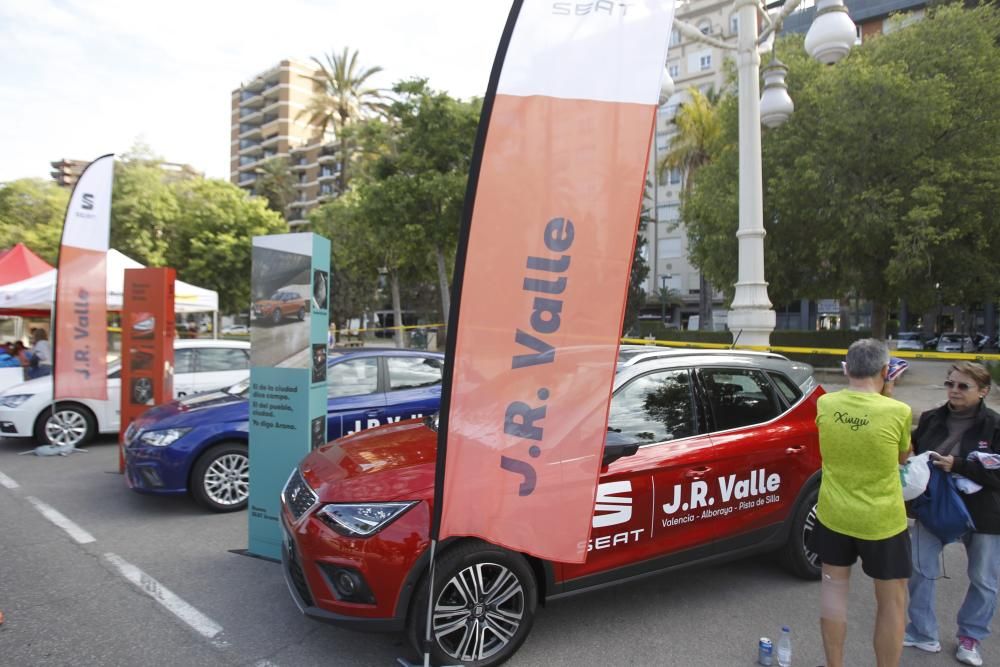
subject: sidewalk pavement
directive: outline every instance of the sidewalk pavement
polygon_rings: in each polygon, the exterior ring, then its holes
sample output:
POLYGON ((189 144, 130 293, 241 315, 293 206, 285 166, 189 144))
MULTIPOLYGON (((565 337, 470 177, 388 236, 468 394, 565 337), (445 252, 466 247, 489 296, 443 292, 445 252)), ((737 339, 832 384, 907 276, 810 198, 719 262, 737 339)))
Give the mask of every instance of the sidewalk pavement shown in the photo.
MULTIPOLYGON (((910 360, 909 366, 900 379, 896 383, 893 397, 907 404, 912 408, 915 426, 922 412, 939 407, 947 400, 946 391, 942 383, 946 379, 952 362, 945 360, 917 360, 910 360)), ((827 392, 840 390, 847 386, 847 379, 839 368, 815 368, 815 377, 827 392)), ((1000 412, 1000 387, 994 386, 986 400, 988 406, 992 409, 1000 412)))

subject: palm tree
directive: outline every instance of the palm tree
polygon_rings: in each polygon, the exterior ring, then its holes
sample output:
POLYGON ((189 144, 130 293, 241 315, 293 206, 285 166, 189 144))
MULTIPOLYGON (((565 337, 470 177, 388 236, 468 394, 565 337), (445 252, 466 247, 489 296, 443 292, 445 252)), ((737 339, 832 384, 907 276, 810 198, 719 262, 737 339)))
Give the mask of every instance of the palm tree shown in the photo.
MULTIPOLYGON (((711 148, 721 135, 721 123, 718 112, 718 107, 721 95, 712 89, 706 94, 693 87, 689 89, 689 99, 678 108, 673 121, 677 129, 669 150, 658 166, 658 172, 668 169, 680 169, 684 175, 682 198, 685 202, 692 191, 697 171, 712 160, 711 148)), ((711 304, 711 286, 705 277, 704 272, 700 270, 699 309, 699 329, 707 329, 711 304)))
POLYGON ((276 157, 267 161, 257 168, 256 172, 258 176, 254 186, 254 194, 267 200, 268 208, 279 213, 287 222, 288 216, 288 208, 294 199, 296 193, 295 178, 291 171, 288 159, 284 157, 276 157))
POLYGON ((363 119, 385 111, 387 101, 380 90, 369 86, 368 81, 372 76, 382 71, 381 67, 363 68, 359 63, 357 49, 352 54, 346 46, 341 53, 325 54, 325 62, 315 58, 311 58, 318 68, 318 74, 310 78, 322 89, 310 100, 305 109, 296 117, 307 117, 310 124, 316 126, 321 137, 331 128, 339 145, 340 161, 339 192, 345 192, 348 181, 349 144, 346 129, 363 119))

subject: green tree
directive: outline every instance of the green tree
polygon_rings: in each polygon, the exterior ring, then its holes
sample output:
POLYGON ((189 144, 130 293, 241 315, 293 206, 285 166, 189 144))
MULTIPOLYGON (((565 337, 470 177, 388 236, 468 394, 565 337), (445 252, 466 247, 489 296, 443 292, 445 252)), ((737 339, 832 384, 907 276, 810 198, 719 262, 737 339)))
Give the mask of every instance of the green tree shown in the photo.
POLYGON ((116 162, 111 207, 111 246, 147 266, 164 266, 169 248, 178 222, 179 209, 174 189, 168 181, 167 175, 155 161, 135 159, 116 162))
POLYGON ((215 180, 198 179, 175 184, 178 206, 177 233, 166 254, 167 263, 177 268, 179 278, 219 292, 220 310, 229 313, 244 312, 250 304, 251 242, 252 236, 279 233, 286 230, 287 226, 278 214, 268 209, 264 200, 248 196, 243 190, 227 182, 215 180))
POLYGON ((23 243, 42 258, 54 265, 57 259, 63 223, 69 198, 69 191, 53 182, 40 179, 19 179, 0 186, 0 247, 8 248, 19 242, 23 243))
MULTIPOLYGON (((924 302, 937 282, 946 301, 964 303, 993 299, 1000 287, 1000 231, 995 209, 1000 187, 1000 12, 992 4, 968 10, 953 4, 930 10, 925 20, 866 42, 835 67, 825 68, 803 56, 801 38, 791 37, 779 42, 779 54, 790 65, 789 86, 797 110, 784 126, 765 133, 763 140, 765 259, 771 295, 786 301, 793 297, 819 298, 854 293, 873 302, 873 335, 884 337, 889 304, 900 298, 924 302)), ((689 234, 694 255, 715 284, 731 285, 736 278, 737 178, 736 104, 722 103, 723 132, 711 163, 702 169, 690 199, 689 234)))
MULTIPOLYGON (((687 224, 685 206, 695 184, 697 172, 712 161, 711 149, 718 143, 721 133, 721 124, 718 112, 719 94, 713 91, 706 94, 693 87, 688 90, 688 99, 678 109, 673 120, 677 131, 673 138, 669 149, 658 166, 659 171, 666 169, 678 169, 684 173, 684 184, 681 197, 682 203, 681 220, 687 224)), ((711 315, 712 288, 704 272, 698 263, 700 276, 699 303, 699 329, 704 330, 708 328, 711 315)))
POLYGON ((257 169, 257 178, 254 184, 254 194, 265 199, 269 209, 279 214, 283 219, 288 220, 288 206, 294 201, 296 193, 296 181, 287 157, 276 157, 267 161, 257 169))
POLYGON ((386 101, 380 90, 371 86, 368 79, 382 71, 381 67, 362 67, 358 59, 358 50, 351 52, 346 46, 341 52, 326 54, 323 60, 312 58, 320 72, 312 80, 320 87, 320 92, 314 95, 299 116, 308 118, 309 123, 317 127, 320 135, 325 135, 328 129, 332 130, 339 147, 340 161, 339 187, 341 193, 346 192, 349 179, 349 166, 352 154, 349 129, 363 119, 382 112, 386 101))

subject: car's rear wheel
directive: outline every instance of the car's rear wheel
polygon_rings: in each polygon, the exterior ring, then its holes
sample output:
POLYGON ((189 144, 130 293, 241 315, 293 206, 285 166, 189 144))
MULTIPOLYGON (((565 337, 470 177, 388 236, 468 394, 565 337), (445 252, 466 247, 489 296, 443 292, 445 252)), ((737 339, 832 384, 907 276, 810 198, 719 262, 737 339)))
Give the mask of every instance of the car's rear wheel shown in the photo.
POLYGON ((807 494, 796 510, 788 540, 781 554, 781 559, 784 566, 797 576, 809 580, 820 579, 822 563, 817 554, 809 549, 809 540, 817 524, 816 509, 818 498, 818 488, 813 488, 807 494))
POLYGON ((276 307, 273 312, 271 317, 273 324, 278 325, 282 320, 282 313, 280 307, 276 307))
POLYGON ((36 439, 41 442, 59 446, 68 446, 77 447, 89 441, 94 437, 96 430, 94 417, 87 409, 75 404, 57 402, 54 411, 51 406, 47 406, 42 412, 37 421, 35 431, 36 439))
POLYGON ((245 509, 249 495, 249 461, 247 444, 232 442, 214 446, 205 452, 197 461, 192 470, 190 487, 193 497, 200 505, 214 512, 230 512, 245 509))
MULTIPOLYGON (((461 664, 471 667, 491 667, 505 662, 518 650, 530 631, 537 603, 537 587, 531 567, 521 555, 478 540, 468 540, 446 551, 435 566, 434 603, 430 644, 431 662, 435 664, 461 664)), ((409 618, 408 633, 414 648, 421 654, 426 628, 429 577, 425 576, 416 593, 409 618)))

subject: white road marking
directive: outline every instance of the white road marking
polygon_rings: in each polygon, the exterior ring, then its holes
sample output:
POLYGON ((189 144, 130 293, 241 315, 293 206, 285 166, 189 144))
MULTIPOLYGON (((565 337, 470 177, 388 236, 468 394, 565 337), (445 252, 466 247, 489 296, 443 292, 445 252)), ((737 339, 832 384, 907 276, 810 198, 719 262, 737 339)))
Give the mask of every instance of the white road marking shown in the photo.
POLYGON ((6 488, 11 489, 15 489, 19 487, 19 485, 16 481, 0 472, 0 484, 6 488))
POLYGON ((91 543, 97 541, 94 537, 58 511, 50 506, 34 497, 28 496, 27 499, 44 517, 54 524, 62 529, 77 542, 81 544, 91 543))
POLYGON ((129 563, 114 553, 105 553, 104 558, 118 569, 122 576, 155 600, 189 626, 203 636, 209 639, 214 639, 223 631, 222 627, 166 588, 154 579, 135 566, 129 563))

